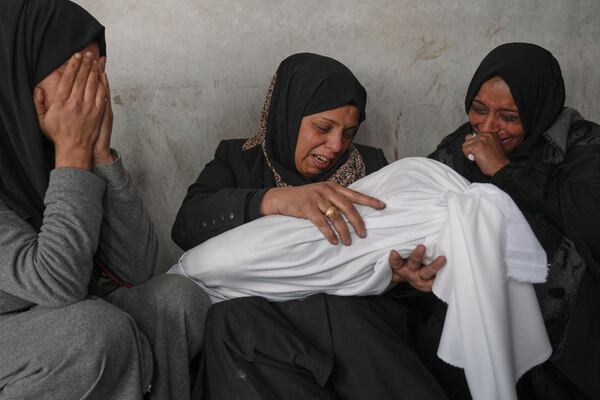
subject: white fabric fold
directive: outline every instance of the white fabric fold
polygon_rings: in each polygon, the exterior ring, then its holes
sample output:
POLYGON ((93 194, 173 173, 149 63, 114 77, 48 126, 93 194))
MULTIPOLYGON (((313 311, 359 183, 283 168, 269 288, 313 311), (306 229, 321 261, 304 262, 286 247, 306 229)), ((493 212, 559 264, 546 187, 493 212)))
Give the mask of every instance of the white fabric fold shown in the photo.
POLYGON ((434 294, 449 305, 437 355, 443 360, 464 370, 474 400, 516 399, 515 382, 525 371, 547 359, 552 352, 531 282, 544 282, 547 274, 546 255, 522 214, 509 196, 493 185, 470 183, 450 168, 436 161, 423 158, 404 158, 354 183, 351 188, 386 202, 384 211, 358 205, 369 235, 362 240, 352 231, 353 244, 349 247, 330 245, 311 221, 285 216, 268 216, 240 226, 211 239, 185 253, 170 272, 187 276, 204 289, 214 302, 245 296, 260 296, 272 301, 300 299, 319 292, 342 296, 382 294, 390 285, 391 273, 388 257, 390 249, 396 249, 406 258, 418 243, 427 246, 426 262, 439 255, 447 256, 447 264, 437 275, 433 288, 434 294))

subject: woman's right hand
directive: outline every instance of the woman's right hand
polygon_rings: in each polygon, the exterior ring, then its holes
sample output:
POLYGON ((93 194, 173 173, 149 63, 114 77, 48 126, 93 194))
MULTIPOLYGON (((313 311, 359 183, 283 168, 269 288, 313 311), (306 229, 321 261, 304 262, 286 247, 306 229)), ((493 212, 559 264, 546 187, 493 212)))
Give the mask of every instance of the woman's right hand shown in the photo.
POLYGON ((34 89, 34 102, 40 126, 45 135, 52 141, 55 147, 55 167, 73 167, 87 170, 91 170, 93 158, 93 149, 99 133, 99 129, 106 106, 106 89, 99 79, 99 62, 93 59, 92 53, 88 52, 83 56, 79 53, 75 53, 69 60, 58 85, 56 93, 47 109, 44 102, 45 94, 41 88, 34 89))
POLYGON ((260 206, 261 215, 269 215, 278 214, 308 219, 320 230, 330 243, 338 245, 338 237, 346 245, 351 245, 351 238, 348 226, 344 216, 352 226, 359 237, 366 237, 365 223, 353 204, 359 204, 371 207, 375 209, 385 209, 385 203, 371 197, 331 182, 321 182, 294 187, 271 188, 265 193, 260 206), (326 218, 325 214, 333 205, 338 211, 326 218))

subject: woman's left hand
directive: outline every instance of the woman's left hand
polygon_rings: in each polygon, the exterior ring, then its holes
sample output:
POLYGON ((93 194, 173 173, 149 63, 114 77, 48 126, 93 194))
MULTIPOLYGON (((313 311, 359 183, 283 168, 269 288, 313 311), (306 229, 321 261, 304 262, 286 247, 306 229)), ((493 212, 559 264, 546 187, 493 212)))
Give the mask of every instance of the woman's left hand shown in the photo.
POLYGON ((498 136, 494 133, 484 132, 485 133, 470 134, 465 136, 465 141, 462 146, 463 155, 468 158, 470 154, 474 157, 474 161, 485 175, 492 176, 502 168, 510 163, 506 155, 506 153, 498 136))
POLYGON ((404 282, 408 283, 416 289, 423 292, 431 292, 436 273, 446 264, 446 258, 443 256, 438 256, 429 265, 424 265, 422 262, 426 252, 425 245, 418 245, 409 256, 407 259, 403 259, 397 251, 393 250, 390 252, 389 261, 393 273, 392 280, 393 283, 400 283, 404 282))
POLYGON ((101 124, 99 135, 93 150, 94 164, 106 164, 114 161, 110 147, 110 143, 113 124, 113 115, 111 103, 111 97, 109 83, 105 69, 106 67, 106 57, 104 56, 99 58, 99 63, 101 68, 100 81, 106 89, 107 97, 108 100, 101 124))

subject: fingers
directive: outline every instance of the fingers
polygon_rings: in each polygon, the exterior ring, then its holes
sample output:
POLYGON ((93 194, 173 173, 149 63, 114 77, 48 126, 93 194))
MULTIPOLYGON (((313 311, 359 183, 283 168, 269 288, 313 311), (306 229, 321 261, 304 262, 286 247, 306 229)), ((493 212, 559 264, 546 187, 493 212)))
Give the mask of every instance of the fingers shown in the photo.
POLYGON ((93 65, 92 53, 87 51, 76 74, 75 78, 69 98, 75 101, 79 101, 83 100, 86 87, 89 75, 93 65))
MULTIPOLYGON (((385 208, 385 204, 379 200, 370 196, 361 193, 338 185, 332 186, 333 192, 331 196, 331 200, 336 207, 344 214, 358 236, 362 238, 366 237, 366 230, 364 222, 361 216, 354 205, 354 203, 369 206, 376 209, 381 209, 385 208)), ((340 222, 346 225, 346 223, 340 215, 340 222)), ((347 226, 343 226, 342 230, 347 230, 347 226)))
POLYGON ((426 249, 424 245, 418 245, 413 251, 410 255, 407 261, 407 266, 410 270, 415 271, 417 270, 421 267, 423 259, 425 255, 426 249))
MULTIPOLYGON (((339 237, 343 244, 348 246, 351 245, 351 236, 347 224, 339 210, 329 217, 329 221, 333 224, 339 236, 339 237)), ((364 224, 363 227, 364 230, 364 224)))
POLYGON ((407 282, 419 291, 428 292, 432 291, 434 279, 436 275, 446 262, 445 256, 439 256, 427 265, 422 265, 422 260, 425 254, 426 248, 422 245, 418 245, 407 260, 403 259, 397 251, 393 250, 390 253, 388 259, 393 272, 392 281, 395 283, 407 282))
POLYGON ((446 258, 443 256, 439 256, 429 264, 424 266, 419 269, 419 277, 423 280, 428 281, 432 280, 439 271, 444 266, 446 262, 446 258))
POLYGON ((46 107, 44 103, 45 96, 44 91, 40 88, 35 88, 33 97, 36 114, 37 114, 38 118, 43 118, 47 111, 46 107))
POLYGON ((338 240, 336 235, 328 222, 327 218, 319 212, 317 212, 309 217, 309 219, 321 232, 325 237, 332 245, 338 245, 338 240))
POLYGON ((355 203, 371 207, 375 209, 381 209, 385 208, 385 203, 375 198, 353 190, 340 186, 339 185, 338 189, 341 193, 353 203, 355 203))
POLYGON ((90 71, 88 75, 85 89, 84 94, 84 103, 90 105, 95 104, 95 99, 96 99, 99 86, 103 86, 100 82, 99 71, 100 65, 96 60, 92 60, 92 65, 90 71))
POLYGON ((75 53, 68 62, 64 72, 59 83, 55 97, 61 101, 66 101, 69 97, 74 83, 80 67, 82 57, 80 53, 75 53))
POLYGON ((108 104, 107 98, 107 94, 104 85, 97 85, 95 94, 95 98, 94 102, 96 110, 100 113, 106 112, 107 102, 108 104))

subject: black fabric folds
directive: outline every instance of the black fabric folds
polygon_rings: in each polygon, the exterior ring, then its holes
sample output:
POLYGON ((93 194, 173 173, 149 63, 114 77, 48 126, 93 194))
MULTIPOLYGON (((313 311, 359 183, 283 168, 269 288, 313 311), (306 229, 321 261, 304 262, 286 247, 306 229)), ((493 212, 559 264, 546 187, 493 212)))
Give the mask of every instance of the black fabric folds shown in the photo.
POLYGON ((275 168, 287 183, 295 186, 327 180, 348 158, 348 152, 338 159, 327 171, 312 177, 304 177, 296 170, 294 158, 300 124, 303 117, 349 104, 356 106, 360 112, 360 122, 364 122, 367 93, 364 88, 348 68, 332 58, 309 53, 300 53, 291 56, 282 61, 277 71, 277 81, 273 90, 266 135, 266 148, 268 156, 275 168))
POLYGON ((95 40, 99 45, 101 56, 106 54, 104 27, 86 11, 76 4, 66 0, 3 0, 0 5, 0 199, 38 230, 42 222, 44 207, 43 202, 53 161, 53 146, 43 135, 39 126, 32 97, 34 87, 45 77, 68 60, 71 55, 95 40))

